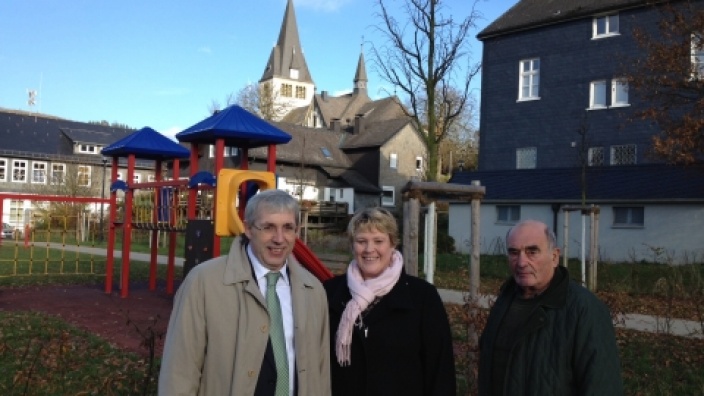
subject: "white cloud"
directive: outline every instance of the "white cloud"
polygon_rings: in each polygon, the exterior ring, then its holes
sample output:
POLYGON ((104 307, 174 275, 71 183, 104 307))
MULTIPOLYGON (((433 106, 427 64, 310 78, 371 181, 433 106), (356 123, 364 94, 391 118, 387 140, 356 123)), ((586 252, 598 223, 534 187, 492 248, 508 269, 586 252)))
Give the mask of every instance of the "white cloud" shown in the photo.
POLYGON ((212 53, 212 49, 208 46, 205 46, 198 48, 198 52, 208 54, 208 55, 212 53))
POLYGON ((184 128, 176 126, 173 126, 161 132, 163 135, 171 139, 171 140, 178 141, 175 137, 175 135, 183 130, 184 128))

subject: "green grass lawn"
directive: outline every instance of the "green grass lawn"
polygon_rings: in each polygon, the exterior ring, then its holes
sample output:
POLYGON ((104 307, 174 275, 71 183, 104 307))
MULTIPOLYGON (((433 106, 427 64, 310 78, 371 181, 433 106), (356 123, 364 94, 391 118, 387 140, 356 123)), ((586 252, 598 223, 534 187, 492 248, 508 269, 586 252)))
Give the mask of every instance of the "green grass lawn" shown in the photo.
MULTIPOLYGON (((80 394, 155 395, 158 358, 153 365, 138 356, 115 349, 98 338, 72 327, 59 319, 32 313, 0 312, 0 394, 15 395, 45 394, 49 395, 80 394)), ((704 340, 645 333, 618 329, 617 334, 627 395, 704 395, 704 340)), ((600 297, 605 297, 622 312, 658 312, 678 317, 687 314, 701 318, 704 311, 704 264, 675 267, 659 264, 627 263, 600 265, 599 272, 600 297)), ((105 261, 103 256, 62 252, 51 249, 36 249, 32 251, 3 242, 0 251, 0 287, 49 284, 99 284, 104 281, 105 261)), ((442 254, 437 257, 435 283, 438 287, 462 290, 469 290, 469 261, 466 255, 442 254)), ((467 382, 464 374, 467 368, 467 320, 463 306, 447 305, 457 352, 458 382, 462 395, 466 392, 467 382)), ((505 256, 482 256, 481 261, 481 291, 494 294, 508 274, 505 256)), ((132 262, 130 280, 141 281, 148 279, 148 264, 132 262)), ((568 263, 572 277, 580 277, 579 262, 568 263)), ((134 251, 148 251, 148 246, 136 242, 134 251)), ((165 266, 159 266, 159 279, 165 279, 165 266)), ((181 278, 181 269, 177 268, 177 279, 181 278)), ((483 312, 478 320, 484 320, 487 312, 483 312)), ((479 322, 477 328, 483 328, 483 322, 479 322)))

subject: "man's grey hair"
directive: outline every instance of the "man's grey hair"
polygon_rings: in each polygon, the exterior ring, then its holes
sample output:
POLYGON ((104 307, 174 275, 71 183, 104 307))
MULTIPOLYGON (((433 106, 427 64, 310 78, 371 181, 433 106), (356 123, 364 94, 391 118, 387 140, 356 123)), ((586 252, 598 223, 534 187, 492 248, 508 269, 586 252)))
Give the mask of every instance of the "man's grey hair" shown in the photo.
POLYGON ((297 227, 299 220, 299 206, 298 201, 285 191, 274 189, 262 191, 250 198, 247 203, 244 214, 244 221, 251 225, 257 220, 259 215, 264 211, 276 213, 293 213, 297 227))
POLYGON ((536 220, 523 220, 511 227, 508 231, 506 235, 505 240, 506 246, 508 246, 508 239, 512 231, 517 228, 529 224, 539 224, 543 226, 545 235, 547 240, 549 250, 555 249, 557 246, 557 241, 555 233, 543 222, 536 220))

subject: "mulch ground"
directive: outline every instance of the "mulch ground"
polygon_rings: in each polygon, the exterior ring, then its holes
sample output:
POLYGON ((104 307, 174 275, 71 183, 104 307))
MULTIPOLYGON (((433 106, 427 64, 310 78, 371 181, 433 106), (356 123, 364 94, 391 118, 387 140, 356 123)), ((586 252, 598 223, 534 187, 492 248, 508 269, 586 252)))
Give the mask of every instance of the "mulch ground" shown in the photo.
POLYGON ((102 285, 81 285, 41 286, 17 288, 5 288, 0 290, 0 311, 36 311, 59 317, 79 328, 94 334, 106 340, 115 346, 144 356, 148 355, 148 350, 140 344, 144 338, 137 329, 146 332, 150 327, 154 334, 163 335, 157 338, 156 352, 159 357, 163 349, 163 337, 165 333, 172 307, 173 296, 167 295, 164 286, 154 291, 149 291, 146 283, 131 283, 128 298, 121 298, 117 289, 111 294, 106 294, 102 285))

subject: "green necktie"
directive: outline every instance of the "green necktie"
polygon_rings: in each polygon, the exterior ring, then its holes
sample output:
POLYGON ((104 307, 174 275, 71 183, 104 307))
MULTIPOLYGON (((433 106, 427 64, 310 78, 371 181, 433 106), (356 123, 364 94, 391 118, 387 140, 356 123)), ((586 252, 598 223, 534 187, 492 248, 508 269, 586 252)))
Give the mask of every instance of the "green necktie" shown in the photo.
POLYGON ((276 284, 281 274, 278 272, 270 272, 266 274, 267 282, 267 293, 266 297, 267 307, 270 317, 270 335, 277 371, 276 396, 289 396, 289 380, 288 359, 284 334, 283 325, 283 321, 280 302, 276 290, 276 284))

